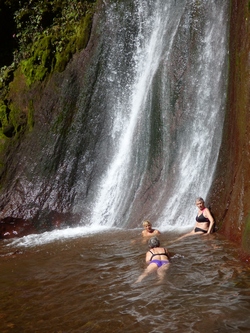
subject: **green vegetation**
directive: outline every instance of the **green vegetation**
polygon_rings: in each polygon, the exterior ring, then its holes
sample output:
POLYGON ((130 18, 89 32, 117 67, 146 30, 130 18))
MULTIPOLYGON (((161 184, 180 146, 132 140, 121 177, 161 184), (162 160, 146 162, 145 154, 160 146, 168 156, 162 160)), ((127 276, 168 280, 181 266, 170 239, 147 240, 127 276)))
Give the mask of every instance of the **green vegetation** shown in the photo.
POLYGON ((0 70, 0 90, 11 81, 13 75, 10 74, 21 64, 22 70, 26 77, 29 85, 37 81, 43 80, 46 75, 54 71, 63 71, 66 65, 74 53, 86 47, 90 35, 92 20, 95 8, 96 0, 81 1, 73 0, 69 1, 63 0, 51 0, 49 1, 35 0, 24 1, 6 0, 0 5, 0 13, 7 10, 11 13, 13 21, 11 28, 12 35, 9 33, 16 42, 16 46, 13 50, 13 63, 9 66, 4 65, 0 70))
POLYGON ((69 2, 64 0, 52 1, 37 1, 33 0, 32 3, 36 3, 36 7, 31 6, 30 3, 25 7, 23 7, 15 13, 15 19, 21 32, 16 35, 20 40, 20 51, 18 55, 21 59, 21 66, 23 74, 26 76, 28 85, 44 79, 46 75, 54 71, 63 71, 74 53, 86 47, 89 37, 91 28, 92 18, 94 11, 94 1, 85 1, 81 2, 74 0, 69 2))
POLYGON ((74 54, 87 46, 91 31, 92 24, 92 20, 97 0, 80 1, 74 0, 50 0, 46 1, 40 0, 4 0, 0 2, 0 27, 6 32, 0 36, 0 41, 2 48, 0 55, 0 153, 9 141, 17 138, 19 133, 32 130, 34 125, 34 115, 35 111, 31 97, 22 97, 34 86, 48 79, 52 73, 58 72, 62 72, 74 54))

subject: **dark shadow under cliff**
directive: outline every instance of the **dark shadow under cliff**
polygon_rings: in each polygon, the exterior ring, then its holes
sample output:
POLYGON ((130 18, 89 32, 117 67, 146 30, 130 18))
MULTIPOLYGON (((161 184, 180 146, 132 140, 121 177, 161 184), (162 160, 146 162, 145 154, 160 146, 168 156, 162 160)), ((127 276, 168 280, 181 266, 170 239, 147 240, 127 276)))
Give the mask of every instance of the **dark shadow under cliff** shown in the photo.
POLYGON ((244 1, 236 0, 231 2, 230 54, 229 79, 227 110, 225 120, 223 136, 215 177, 210 193, 210 202, 217 219, 220 231, 225 234, 228 238, 242 245, 242 250, 250 254, 250 110, 250 63, 249 59, 250 49, 250 1, 244 1))

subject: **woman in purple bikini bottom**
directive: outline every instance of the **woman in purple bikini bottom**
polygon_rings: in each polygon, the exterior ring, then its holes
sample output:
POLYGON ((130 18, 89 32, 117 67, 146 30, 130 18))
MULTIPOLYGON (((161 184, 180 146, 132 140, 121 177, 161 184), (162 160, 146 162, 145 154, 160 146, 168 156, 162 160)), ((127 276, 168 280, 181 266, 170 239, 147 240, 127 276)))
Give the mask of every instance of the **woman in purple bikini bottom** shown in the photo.
POLYGON ((156 271, 160 282, 162 281, 168 268, 169 268, 170 260, 170 255, 167 249, 162 247, 160 247, 160 242, 158 238, 157 237, 153 237, 148 241, 148 245, 150 249, 146 254, 146 263, 148 263, 147 267, 144 271, 139 277, 136 281, 136 283, 140 282, 147 276, 152 273, 156 271))

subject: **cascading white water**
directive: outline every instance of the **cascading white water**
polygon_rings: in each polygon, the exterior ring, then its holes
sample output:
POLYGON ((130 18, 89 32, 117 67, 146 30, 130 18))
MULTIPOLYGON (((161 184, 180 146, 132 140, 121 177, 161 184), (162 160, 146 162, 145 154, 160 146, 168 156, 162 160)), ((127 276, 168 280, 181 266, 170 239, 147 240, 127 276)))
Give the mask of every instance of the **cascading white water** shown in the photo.
POLYGON ((209 190, 213 177, 218 155, 221 140, 226 92, 225 94, 226 82, 225 67, 226 63, 227 47, 227 27, 224 23, 227 21, 228 3, 218 5, 215 1, 211 1, 203 8, 203 13, 206 17, 204 31, 201 35, 199 53, 195 63, 197 64, 191 69, 186 83, 193 88, 189 88, 189 93, 192 92, 192 98, 189 97, 185 109, 189 117, 188 124, 182 132, 178 134, 179 138, 179 149, 176 158, 178 165, 175 170, 178 176, 171 190, 171 195, 159 219, 159 223, 163 226, 175 225, 177 226, 193 224, 196 209, 194 204, 196 197, 201 196, 205 198, 209 190))
POLYGON ((194 215, 192 204, 197 194, 206 197, 212 180, 220 143, 225 95, 224 91, 226 79, 223 75, 225 70, 227 42, 227 27, 225 20, 228 9, 228 3, 221 4, 214 0, 208 1, 149 0, 144 2, 138 0, 125 3, 119 2, 106 7, 106 19, 110 26, 118 30, 114 38, 109 40, 109 59, 105 77, 107 83, 106 94, 110 110, 111 127, 108 135, 109 145, 109 162, 98 185, 92 209, 91 224, 96 225, 104 224, 110 226, 118 224, 122 226, 127 222, 134 208, 134 203, 143 185, 149 162, 150 140, 150 123, 152 116, 152 108, 155 91, 154 86, 157 78, 159 87, 157 91, 162 122, 161 132, 163 149, 162 168, 158 184, 158 193, 151 205, 152 215, 158 216, 155 224, 163 226, 173 225, 177 226, 190 224, 194 215), (181 81, 181 100, 183 105, 178 106, 179 100, 173 107, 173 85, 181 81), (130 26, 119 26, 119 14, 128 19, 130 26), (120 64, 129 55, 130 63, 123 74, 120 64), (129 27, 131 29, 128 40, 120 38, 129 27), (183 57, 183 61, 177 59, 179 53, 183 57), (176 124, 175 135, 170 136, 176 124), (170 113, 175 113, 174 122, 170 113), (177 52, 178 47, 184 49, 177 52))
MULTIPOLYGON (((136 42, 134 43, 133 60, 134 80, 129 86, 121 87, 120 93, 124 95, 128 102, 124 104, 120 104, 119 95, 113 106, 113 112, 116 116, 112 133, 113 141, 117 141, 115 153, 108 168, 101 181, 93 210, 92 219, 92 224, 106 223, 112 226, 115 222, 121 205, 123 205, 130 190, 130 185, 134 180, 133 170, 131 169, 133 140, 136 135, 136 129, 144 112, 148 92, 152 83, 152 79, 159 65, 161 59, 164 42, 163 39, 165 27, 169 13, 170 3, 162 5, 162 1, 150 2, 147 4, 136 1, 138 24, 138 33, 135 37, 136 42), (165 17, 161 12, 164 11, 165 17), (118 139, 117 132, 119 133, 118 139)), ((112 21, 114 15, 111 10, 108 19, 112 21)))

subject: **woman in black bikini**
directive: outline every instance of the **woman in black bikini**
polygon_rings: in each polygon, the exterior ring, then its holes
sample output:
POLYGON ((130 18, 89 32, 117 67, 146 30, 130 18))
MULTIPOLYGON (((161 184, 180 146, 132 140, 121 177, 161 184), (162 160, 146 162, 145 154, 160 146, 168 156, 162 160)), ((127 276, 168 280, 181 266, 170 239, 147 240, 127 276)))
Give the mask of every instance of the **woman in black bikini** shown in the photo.
POLYGON ((214 220, 208 208, 205 207, 205 204, 204 200, 200 197, 199 196, 196 200, 196 205, 199 209, 198 213, 196 217, 196 223, 194 229, 190 232, 178 238, 176 241, 189 236, 196 235, 200 234, 205 235, 211 234, 213 232, 214 220))
POLYGON ((170 259, 170 255, 167 249, 162 247, 160 247, 160 242, 158 238, 157 237, 153 237, 148 241, 148 245, 150 249, 146 254, 146 258, 145 259, 148 266, 135 282, 136 283, 140 282, 147 276, 155 271, 157 272, 159 279, 160 283, 163 279, 167 270, 169 267, 170 259))

